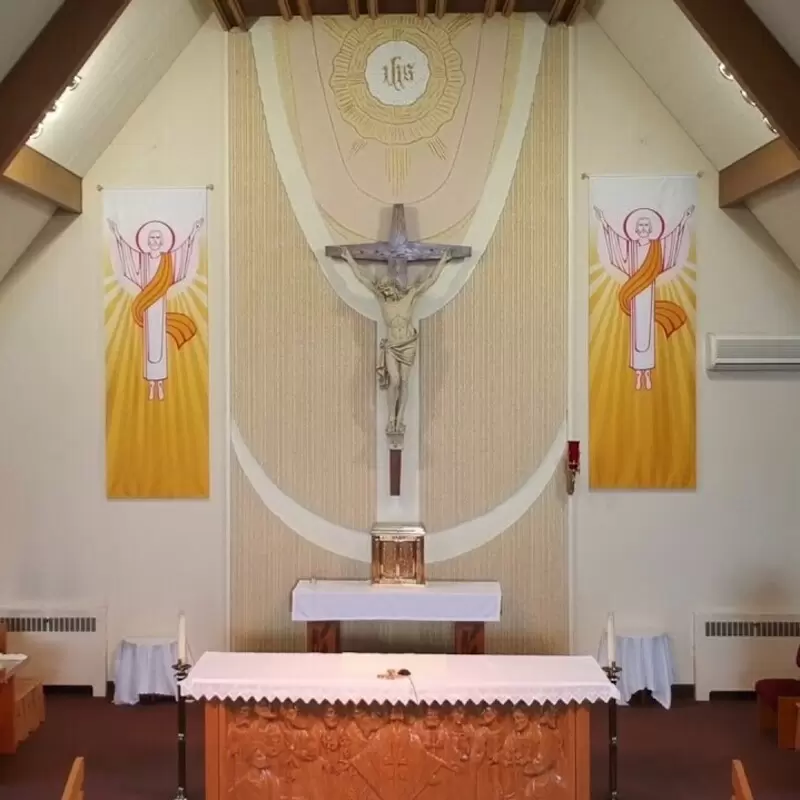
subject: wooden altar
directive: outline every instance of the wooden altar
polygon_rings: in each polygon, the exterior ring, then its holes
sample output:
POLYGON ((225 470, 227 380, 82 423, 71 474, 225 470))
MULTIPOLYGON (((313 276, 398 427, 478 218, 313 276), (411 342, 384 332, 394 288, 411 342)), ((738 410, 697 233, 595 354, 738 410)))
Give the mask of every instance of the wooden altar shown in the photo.
POLYGON ((186 680, 186 695, 206 700, 205 724, 206 800, 524 800, 589 800, 589 702, 616 698, 616 692, 592 658, 473 656, 403 656, 405 667, 387 667, 393 656, 298 654, 206 654, 186 680), (304 686, 307 681, 299 657, 316 673, 315 686, 304 686), (463 680, 463 661, 486 662, 463 680), (561 688, 552 681, 562 664, 569 664, 561 688), (275 664, 286 664, 286 676, 276 675, 275 664), (466 685, 481 673, 485 677, 481 685, 466 685), (524 674, 530 674, 527 689, 518 683, 524 674), (512 667, 509 680, 501 678, 508 665, 512 667), (234 660, 247 656, 238 668, 234 660), (536 695, 543 702, 529 702, 536 695))

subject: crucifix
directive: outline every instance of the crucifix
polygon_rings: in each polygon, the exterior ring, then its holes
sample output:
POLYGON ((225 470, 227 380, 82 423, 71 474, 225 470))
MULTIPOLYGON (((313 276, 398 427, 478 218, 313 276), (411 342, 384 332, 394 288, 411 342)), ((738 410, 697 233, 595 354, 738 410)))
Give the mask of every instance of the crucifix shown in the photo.
POLYGON ((327 256, 346 260, 358 280, 377 298, 388 334, 380 340, 380 352, 376 371, 380 388, 386 391, 389 412, 386 433, 389 450, 390 496, 400 497, 403 441, 405 431, 404 416, 408 395, 408 386, 417 351, 418 332, 413 323, 413 311, 417 299, 435 283, 448 260, 468 258, 471 254, 471 247, 408 241, 404 205, 396 204, 393 208, 391 228, 388 240, 371 243, 326 247, 325 252, 327 256), (408 264, 436 262, 435 267, 426 275, 410 284, 408 278, 408 264), (388 275, 376 277, 358 263, 359 261, 387 263, 388 275))

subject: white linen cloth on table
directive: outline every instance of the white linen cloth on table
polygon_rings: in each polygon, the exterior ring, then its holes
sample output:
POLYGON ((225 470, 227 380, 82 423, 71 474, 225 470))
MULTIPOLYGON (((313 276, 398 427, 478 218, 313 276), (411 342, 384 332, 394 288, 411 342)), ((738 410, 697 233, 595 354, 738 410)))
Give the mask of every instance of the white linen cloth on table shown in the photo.
MULTIPOLYGON (((650 690, 652 697, 666 709, 671 707, 671 689, 675 679, 675 675, 668 634, 660 633, 641 633, 637 634, 616 636, 616 661, 621 670, 618 685, 621 697, 620 704, 627 704, 634 693, 646 689, 650 690)), ((607 633, 602 636, 598 660, 602 664, 608 664, 607 633)))
POLYGON ((197 662, 182 685, 182 693, 196 699, 229 699, 306 702, 451 703, 509 702, 530 704, 608 701, 620 696, 595 659, 589 656, 499 656, 495 655, 319 653, 231 653, 207 652, 197 662), (379 677, 389 670, 409 670, 410 676, 390 680, 379 677))
POLYGON ((367 581, 330 581, 300 580, 292 590, 292 620, 306 622, 325 621, 419 621, 460 622, 486 622, 499 620, 501 611, 501 588, 498 582, 456 582, 440 581, 419 585, 387 585, 373 584, 367 581))
POLYGON ((115 660, 115 681, 114 704, 137 704, 141 695, 152 695, 175 696, 177 692, 175 676, 172 667, 177 661, 177 640, 173 638, 131 637, 122 640, 118 647, 115 660))

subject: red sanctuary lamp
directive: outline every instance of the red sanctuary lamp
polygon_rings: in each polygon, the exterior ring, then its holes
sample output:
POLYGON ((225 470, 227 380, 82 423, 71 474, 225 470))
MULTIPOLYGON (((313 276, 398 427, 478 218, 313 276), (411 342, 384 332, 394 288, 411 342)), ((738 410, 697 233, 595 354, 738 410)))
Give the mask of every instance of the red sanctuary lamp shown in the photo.
POLYGON ((580 442, 577 440, 568 440, 567 445, 566 469, 567 477, 567 491, 568 495, 574 494, 576 477, 580 470, 580 442))

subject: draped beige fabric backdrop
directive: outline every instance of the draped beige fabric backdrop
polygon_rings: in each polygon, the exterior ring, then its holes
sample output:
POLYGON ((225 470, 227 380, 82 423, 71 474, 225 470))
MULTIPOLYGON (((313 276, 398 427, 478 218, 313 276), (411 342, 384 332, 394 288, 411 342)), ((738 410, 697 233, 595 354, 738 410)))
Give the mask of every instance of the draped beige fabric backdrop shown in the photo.
MULTIPOLYGON (((492 241, 463 291, 444 310, 422 322, 418 374, 421 390, 423 520, 431 535, 488 511, 515 493, 538 467, 565 417, 567 361, 567 167, 568 59, 566 30, 548 29, 532 113, 511 188, 492 241)), ((367 531, 375 520, 375 324, 348 308, 328 284, 306 242, 280 180, 267 134, 249 37, 233 35, 230 50, 232 413, 246 443, 270 479, 295 501, 333 523, 367 531)), ((560 469, 538 500, 514 526, 484 546, 449 561, 428 565, 429 578, 499 579, 504 593, 502 623, 487 626, 487 649, 492 652, 565 652, 568 645, 568 593, 566 501, 560 469)), ((289 596, 296 579, 305 577, 366 578, 369 567, 314 546, 281 523, 264 505, 231 454, 231 568, 232 644, 235 649, 304 649, 305 628, 290 621, 289 596)), ((446 625, 346 625, 346 648, 431 650, 449 648, 452 634, 446 625)))

